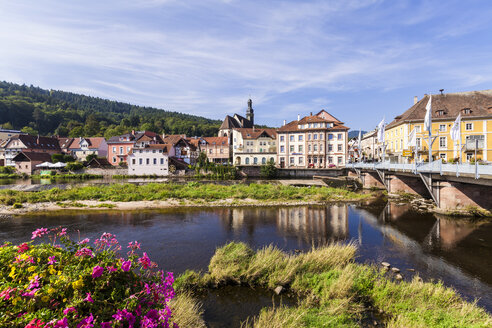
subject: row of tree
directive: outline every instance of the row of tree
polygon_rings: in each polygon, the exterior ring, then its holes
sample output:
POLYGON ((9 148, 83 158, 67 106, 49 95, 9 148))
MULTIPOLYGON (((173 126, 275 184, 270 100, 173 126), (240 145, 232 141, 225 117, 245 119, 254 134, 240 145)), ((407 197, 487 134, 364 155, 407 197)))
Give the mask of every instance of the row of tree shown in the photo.
POLYGON ((216 135, 221 122, 198 116, 163 110, 149 107, 145 107, 67 92, 51 90, 45 90, 38 87, 22 85, 6 82, 0 82, 0 124, 3 128, 18 129, 30 134, 55 135, 73 137, 87 136, 85 137, 99 136, 110 137, 126 133, 131 130, 147 130, 159 133, 174 134, 185 134, 191 136, 209 136, 216 135))

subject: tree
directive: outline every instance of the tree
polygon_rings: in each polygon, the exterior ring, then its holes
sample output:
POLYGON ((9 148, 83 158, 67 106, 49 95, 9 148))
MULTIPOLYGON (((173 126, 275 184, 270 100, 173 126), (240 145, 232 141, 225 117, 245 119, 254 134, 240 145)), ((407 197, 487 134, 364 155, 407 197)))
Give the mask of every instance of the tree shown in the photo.
POLYGON ((264 178, 272 179, 277 177, 278 173, 278 171, 273 161, 269 161, 266 165, 262 165, 260 169, 260 176, 264 178))
POLYGON ((97 154, 89 154, 88 156, 87 154, 85 161, 88 162, 89 162, 93 159, 94 159, 98 157, 97 154))
POLYGON ((32 128, 33 127, 26 126, 22 128, 21 131, 22 132, 30 135, 34 135, 34 136, 38 135, 38 131, 32 128))
POLYGON ((9 122, 7 122, 3 124, 2 127, 3 129, 7 129, 11 130, 14 129, 11 123, 9 122))

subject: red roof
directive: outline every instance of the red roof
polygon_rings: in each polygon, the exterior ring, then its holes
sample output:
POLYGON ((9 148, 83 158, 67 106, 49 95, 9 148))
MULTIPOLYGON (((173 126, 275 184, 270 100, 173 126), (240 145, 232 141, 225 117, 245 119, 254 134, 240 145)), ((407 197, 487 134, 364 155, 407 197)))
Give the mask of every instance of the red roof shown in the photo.
POLYGON ((105 138, 101 137, 91 137, 89 138, 75 138, 69 147, 69 149, 79 149, 81 148, 80 144, 81 140, 85 140, 88 141, 89 145, 89 149, 98 149, 103 141, 105 141, 105 138))

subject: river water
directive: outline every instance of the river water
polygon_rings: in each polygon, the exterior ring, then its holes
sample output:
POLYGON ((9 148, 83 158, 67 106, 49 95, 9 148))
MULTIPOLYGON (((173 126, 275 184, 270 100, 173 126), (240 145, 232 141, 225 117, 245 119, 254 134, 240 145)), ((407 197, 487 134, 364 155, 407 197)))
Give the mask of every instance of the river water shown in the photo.
MULTIPOLYGON (((104 232, 112 232, 124 246, 130 241, 138 240, 151 259, 157 262, 160 268, 179 274, 187 269, 206 271, 208 263, 216 248, 230 241, 243 241, 256 249, 271 243, 288 252, 308 250, 313 246, 333 242, 354 242, 359 248, 357 262, 378 264, 384 260, 401 269, 404 279, 410 279, 416 272, 425 280, 442 280, 445 285, 453 287, 467 300, 478 299, 478 304, 492 313, 492 222, 478 222, 414 212, 409 206, 377 201, 371 203, 349 204, 338 204, 319 206, 172 209, 131 212, 108 211, 102 212, 66 212, 34 215, 0 221, 0 242, 9 241, 16 243, 30 240, 31 232, 39 227, 52 227, 63 226, 69 229, 72 238, 85 237, 94 239, 104 232)), ((205 317, 210 327, 233 327, 250 315, 257 314, 261 306, 271 305, 273 296, 266 291, 239 293, 231 291, 212 293, 204 301, 205 317)))

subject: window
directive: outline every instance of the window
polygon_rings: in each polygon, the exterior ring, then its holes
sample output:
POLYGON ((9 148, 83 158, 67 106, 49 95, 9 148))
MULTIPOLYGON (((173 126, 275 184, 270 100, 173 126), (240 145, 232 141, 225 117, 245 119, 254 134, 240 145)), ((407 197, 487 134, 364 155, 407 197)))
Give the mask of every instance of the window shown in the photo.
POLYGON ((471 112, 472 112, 470 108, 466 108, 464 109, 463 110, 463 114, 468 115, 466 114, 471 114, 471 112))
POLYGON ((308 145, 308 151, 311 152, 311 145, 308 145))
POLYGON ((437 110, 436 112, 437 116, 444 116, 444 110, 437 110))
POLYGON ((264 156, 262 159, 262 163, 263 165, 266 164, 266 159, 264 156))
POLYGON ((293 165, 295 164, 295 161, 294 163, 295 159, 294 157, 290 157, 290 164, 293 165))
POLYGON ((116 147, 112 147, 113 154, 114 153, 116 153, 116 147))
POLYGON ((220 150, 220 154, 223 154, 224 149, 221 148, 220 150))
POLYGON ((323 144, 320 144, 320 149, 319 147, 320 151, 323 151, 323 144))
POLYGON ((339 156, 337 160, 338 165, 341 165, 343 161, 343 158, 339 156))
POLYGON ((313 134, 313 139, 316 140, 317 140, 318 136, 317 134, 313 134))
POLYGON ((298 141, 303 141, 303 136, 301 135, 298 136, 298 141))
POLYGON ((338 140, 342 140, 343 138, 341 133, 339 133, 338 136, 338 140))
POLYGON ((465 126, 465 130, 469 131, 473 130, 473 123, 466 123, 465 126))
POLYGON ((333 134, 328 134, 328 140, 332 140, 333 138, 333 134))
POLYGON ((212 154, 212 151, 214 150, 210 149, 209 150, 209 154, 212 154))
POLYGON ((446 124, 440 124, 439 127, 439 131, 441 132, 445 132, 446 130, 446 124))
POLYGON ((338 144, 337 149, 338 151, 342 151, 342 145, 340 144, 338 144))
POLYGON ((473 157, 473 154, 471 153, 467 153, 466 158, 469 163, 472 159, 473 157))
POLYGON ((290 147, 290 152, 294 152, 294 147, 292 144, 290 147))
POLYGON ((255 156, 253 161, 255 165, 258 164, 258 160, 255 156))
POLYGON ((148 158, 146 158, 146 165, 149 165, 150 163, 150 159, 148 158))
POLYGON ((298 152, 302 153, 303 151, 303 145, 299 145, 298 148, 298 152))
POLYGON ((421 138, 416 138, 416 147, 419 148, 421 147, 421 138))
POLYGON ((157 165, 157 158, 154 158, 153 161, 153 165, 157 165))
POLYGON ((298 160, 299 165, 302 165, 303 163, 303 157, 299 157, 298 160))
POLYGON ((123 147, 120 147, 119 152, 120 150, 120 154, 123 154, 123 147))
POLYGON ((290 135, 290 141, 293 142, 294 140, 294 135, 290 135))
POLYGON ((283 146, 280 146, 280 152, 283 153, 285 152, 285 146, 281 145, 283 146))
POLYGON ((323 134, 320 134, 319 136, 320 140, 323 140, 323 134))
POLYGON ((284 142, 284 137, 282 134, 280 137, 280 142, 284 142))
POLYGON ((113 157, 112 160, 113 163, 116 163, 116 157, 113 157))
POLYGON ((130 152, 131 147, 127 147, 127 153, 130 152))
POLYGON ((139 165, 142 165, 143 164, 143 160, 141 157, 139 160, 139 165))
POLYGON ((160 161, 160 165, 164 165, 164 158, 161 158, 160 161))
POLYGON ((248 156, 245 160, 245 164, 249 165, 249 159, 248 156))
POLYGON ((311 134, 308 134, 308 140, 311 140, 311 134))
POLYGON ((447 154, 445 153, 440 153, 439 156, 440 158, 446 160, 447 158, 447 154))
POLYGON ((316 153, 317 149, 317 145, 315 143, 313 146, 313 149, 316 153))
POLYGON ((442 148, 447 148, 447 138, 445 137, 440 137, 439 140, 439 147, 442 148))

